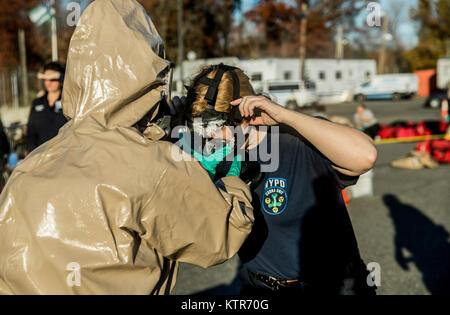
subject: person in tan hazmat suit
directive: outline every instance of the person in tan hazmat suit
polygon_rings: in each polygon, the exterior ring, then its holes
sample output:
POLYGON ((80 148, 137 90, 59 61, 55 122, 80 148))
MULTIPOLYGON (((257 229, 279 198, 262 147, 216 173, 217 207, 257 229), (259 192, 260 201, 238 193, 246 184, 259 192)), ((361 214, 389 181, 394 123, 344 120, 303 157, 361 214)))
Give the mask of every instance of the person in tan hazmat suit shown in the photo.
MULTIPOLYGON (((175 161, 173 157, 174 144, 148 139, 133 126, 152 109, 158 105, 165 87, 169 64, 164 58, 163 43, 146 11, 134 0, 96 0, 85 10, 72 37, 69 50, 63 96, 63 112, 69 120, 56 137, 36 149, 13 173, 0 199, 0 294, 169 294, 175 283, 178 261, 207 267, 224 262, 235 254, 251 231, 253 219, 250 190, 237 176, 224 177, 220 188, 216 187, 205 170, 197 160, 175 161)), ((151 125, 147 134, 153 134, 151 125)), ((182 154, 187 154, 176 148, 182 154)))

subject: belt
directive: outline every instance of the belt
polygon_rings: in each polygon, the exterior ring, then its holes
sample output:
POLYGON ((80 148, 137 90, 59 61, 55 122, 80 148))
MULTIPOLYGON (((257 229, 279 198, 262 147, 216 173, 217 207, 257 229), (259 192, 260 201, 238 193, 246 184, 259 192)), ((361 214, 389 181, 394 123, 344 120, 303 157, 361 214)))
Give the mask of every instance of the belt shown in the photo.
POLYGON ((274 291, 277 291, 283 288, 292 288, 303 289, 306 287, 306 283, 298 279, 288 280, 290 279, 282 279, 271 276, 268 276, 256 273, 250 272, 257 280, 263 283, 274 291))

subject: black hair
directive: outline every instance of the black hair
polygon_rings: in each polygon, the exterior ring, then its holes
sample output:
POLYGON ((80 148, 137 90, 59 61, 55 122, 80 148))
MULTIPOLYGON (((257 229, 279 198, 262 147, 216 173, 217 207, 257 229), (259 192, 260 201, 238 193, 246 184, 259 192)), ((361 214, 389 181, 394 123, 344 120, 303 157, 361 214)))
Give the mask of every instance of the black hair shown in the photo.
POLYGON ((50 62, 44 65, 44 72, 48 70, 56 71, 62 74, 65 72, 65 67, 61 64, 58 62, 50 62))

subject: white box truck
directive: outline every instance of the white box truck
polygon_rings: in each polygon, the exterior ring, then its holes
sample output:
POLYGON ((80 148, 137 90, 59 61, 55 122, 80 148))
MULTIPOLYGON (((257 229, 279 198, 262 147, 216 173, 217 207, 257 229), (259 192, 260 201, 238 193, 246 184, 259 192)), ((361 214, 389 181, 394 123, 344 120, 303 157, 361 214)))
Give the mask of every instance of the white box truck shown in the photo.
POLYGON ((403 98, 411 98, 418 92, 418 77, 414 74, 388 74, 386 75, 376 75, 371 79, 355 89, 354 93, 356 101, 362 101, 368 99, 386 99, 399 100, 403 98))

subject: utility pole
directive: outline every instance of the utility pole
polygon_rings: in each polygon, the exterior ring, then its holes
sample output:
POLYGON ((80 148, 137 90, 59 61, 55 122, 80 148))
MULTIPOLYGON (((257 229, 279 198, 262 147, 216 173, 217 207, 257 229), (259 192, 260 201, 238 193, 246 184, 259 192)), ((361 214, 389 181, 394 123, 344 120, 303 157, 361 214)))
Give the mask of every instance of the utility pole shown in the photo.
POLYGON ((386 55, 386 38, 388 33, 389 19, 389 15, 386 13, 384 13, 383 21, 382 38, 382 42, 379 55, 379 67, 378 72, 379 74, 383 74, 385 69, 386 55))
POLYGON ((12 92, 13 106, 14 108, 18 108, 19 107, 19 103, 18 84, 18 78, 17 71, 14 71, 11 75, 11 86, 12 92))
POLYGON ((307 15, 308 7, 307 3, 304 2, 304 0, 299 0, 298 3, 301 10, 300 16, 301 20, 300 25, 300 46, 299 51, 300 69, 300 77, 303 81, 305 78, 305 70, 306 48, 306 42, 307 20, 307 15))
POLYGON ((180 76, 179 79, 182 85, 181 87, 181 91, 182 91, 184 84, 184 71, 183 67, 184 55, 184 33, 183 12, 183 0, 178 0, 178 60, 179 72, 180 76))
POLYGON ((343 59, 344 51, 344 45, 343 30, 343 26, 341 25, 339 25, 337 29, 336 52, 335 50, 335 59, 343 59))
POLYGON ((50 0, 51 9, 50 10, 52 16, 51 19, 51 28, 52 56, 52 61, 58 61, 58 53, 57 34, 56 11, 55 8, 55 0, 50 0))
POLYGON ((25 32, 23 29, 19 29, 18 33, 19 45, 20 62, 21 68, 21 79, 23 95, 22 105, 26 105, 29 101, 28 84, 27 70, 26 53, 25 32))
POLYGON ((450 39, 447 39, 446 42, 446 56, 449 57, 450 57, 450 39))

